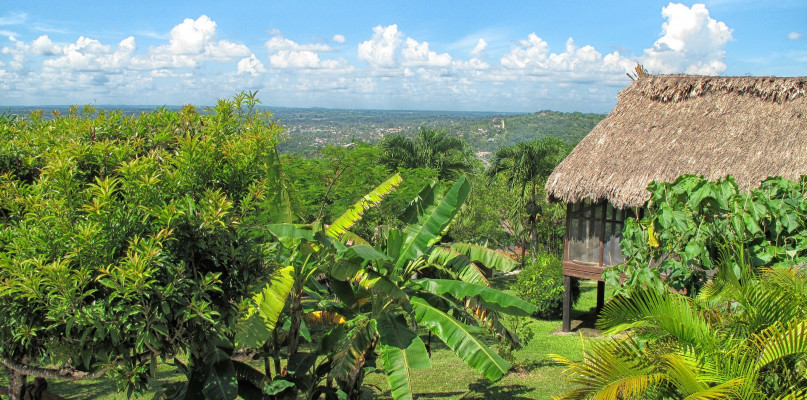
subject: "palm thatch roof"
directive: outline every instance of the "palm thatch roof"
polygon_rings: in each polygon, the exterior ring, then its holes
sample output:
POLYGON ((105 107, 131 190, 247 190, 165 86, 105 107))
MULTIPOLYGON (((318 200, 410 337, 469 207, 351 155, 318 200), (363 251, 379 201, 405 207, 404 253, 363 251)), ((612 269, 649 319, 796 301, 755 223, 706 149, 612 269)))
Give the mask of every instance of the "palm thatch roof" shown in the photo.
POLYGON ((744 192, 757 187, 762 180, 775 175, 794 180, 807 173, 807 77, 724 77, 677 75, 658 75, 639 78, 619 94, 617 104, 610 114, 595 127, 555 169, 548 179, 546 189, 549 197, 575 203, 586 198, 596 201, 606 199, 619 208, 642 206, 649 197, 646 187, 653 180, 672 181, 682 174, 697 174, 712 180, 732 175, 744 192))

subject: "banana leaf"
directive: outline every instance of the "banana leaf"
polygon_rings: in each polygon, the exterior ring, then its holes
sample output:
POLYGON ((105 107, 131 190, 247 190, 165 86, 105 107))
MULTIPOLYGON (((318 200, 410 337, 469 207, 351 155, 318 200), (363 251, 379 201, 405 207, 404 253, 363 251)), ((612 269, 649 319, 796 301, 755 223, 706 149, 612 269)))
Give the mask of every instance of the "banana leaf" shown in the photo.
POLYGON ((376 205, 388 194, 393 191, 402 181, 401 174, 397 173, 381 184, 363 197, 341 215, 335 219, 331 225, 326 229, 326 235, 336 238, 346 231, 358 221, 366 210, 376 205))
POLYGON ((259 347, 268 340, 286 303, 286 299, 291 291, 294 281, 293 275, 294 269, 291 265, 276 271, 273 275, 269 284, 260 292, 253 297, 254 307, 246 313, 246 317, 241 323, 236 335, 236 340, 240 346, 249 347, 259 347))
POLYGON ((432 293, 439 294, 449 294, 458 299, 469 297, 477 298, 484 307, 499 312, 512 315, 523 316, 530 316, 538 309, 532 304, 496 289, 481 285, 453 280, 435 279, 426 278, 413 281, 413 282, 420 286, 422 290, 432 293))
POLYGON ((482 264, 489 268, 505 272, 510 272, 516 269, 519 264, 517 261, 511 258, 504 252, 473 244, 463 243, 454 243, 448 246, 454 250, 466 256, 471 260, 482 264))
POLYGON ((424 254, 429 247, 438 241, 464 202, 470 190, 470 186, 465 177, 461 177, 443 197, 437 205, 428 209, 426 214, 419 219, 418 223, 410 225, 407 229, 407 237, 396 263, 395 268, 400 269, 408 262, 417 258, 424 254))
POLYGON ((415 313, 415 318, 419 323, 424 325, 452 349, 466 364, 480 372, 488 379, 495 381, 500 380, 507 372, 512 365, 497 354, 480 340, 471 334, 470 328, 420 298, 413 296, 410 301, 415 313))
POLYGON ((384 313, 377 320, 377 324, 381 346, 381 354, 387 379, 390 385, 392 397, 397 400, 412 399, 412 391, 410 383, 410 371, 416 369, 426 369, 431 367, 430 360, 423 341, 407 327, 406 322, 402 316, 394 316, 384 313))

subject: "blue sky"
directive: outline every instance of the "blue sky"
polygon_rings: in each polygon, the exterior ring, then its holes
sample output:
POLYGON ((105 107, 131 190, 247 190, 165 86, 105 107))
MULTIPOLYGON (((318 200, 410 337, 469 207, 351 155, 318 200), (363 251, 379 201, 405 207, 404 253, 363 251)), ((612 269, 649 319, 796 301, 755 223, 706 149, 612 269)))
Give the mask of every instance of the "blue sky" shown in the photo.
POLYGON ((267 106, 529 112, 545 109, 565 111, 608 112, 616 102, 616 94, 631 81, 625 74, 639 62, 652 73, 807 76, 807 0, 717 0, 695 3, 644 1, 509 1, 502 4, 486 1, 249 1, 173 1, 100 2, 29 1, 5 3, 0 9, 0 105, 116 104, 121 105, 207 105, 245 90, 259 90, 261 102, 267 106))

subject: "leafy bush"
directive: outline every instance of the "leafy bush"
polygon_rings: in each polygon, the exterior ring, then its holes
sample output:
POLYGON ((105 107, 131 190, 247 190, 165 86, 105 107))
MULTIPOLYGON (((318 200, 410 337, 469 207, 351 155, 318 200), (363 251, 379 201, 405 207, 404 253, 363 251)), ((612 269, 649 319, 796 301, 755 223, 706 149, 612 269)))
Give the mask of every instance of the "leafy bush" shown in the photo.
POLYGON ((767 179, 749 193, 741 193, 737 182, 731 177, 712 182, 698 176, 683 175, 671 183, 651 182, 647 189, 652 193, 642 221, 627 219, 623 233, 622 248, 627 258, 625 263, 605 271, 606 282, 620 289, 654 285, 660 290, 664 284, 660 278, 664 275, 666 284, 677 290, 685 290, 690 293, 697 293, 716 268, 715 260, 720 254, 724 240, 743 244, 753 267, 772 266, 782 263, 807 263, 807 176, 795 181, 778 178, 767 179))
MULTIPOLYGON (((536 261, 526 266, 520 273, 517 282, 511 287, 523 299, 531 303, 538 308, 533 315, 539 318, 547 319, 558 318, 562 316, 562 311, 564 288, 563 283, 562 262, 558 257, 550 253, 541 253, 536 256, 536 261)), ((572 305, 578 300, 580 293, 579 283, 577 279, 572 279, 572 305)))

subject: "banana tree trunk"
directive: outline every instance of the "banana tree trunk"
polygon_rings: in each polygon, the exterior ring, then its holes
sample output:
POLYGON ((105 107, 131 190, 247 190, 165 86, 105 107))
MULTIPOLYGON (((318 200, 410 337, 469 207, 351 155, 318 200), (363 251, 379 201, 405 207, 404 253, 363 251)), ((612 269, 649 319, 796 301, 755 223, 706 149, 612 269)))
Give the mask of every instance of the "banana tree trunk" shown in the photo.
MULTIPOLYGON (((291 321, 287 341, 287 359, 290 360, 297 352, 299 346, 300 328, 303 315, 302 316, 303 311, 301 302, 302 294, 302 290, 300 290, 295 292, 292 298, 291 315, 290 314, 291 321)), ((286 389, 281 393, 279 397, 284 400, 296 400, 298 394, 299 388, 295 386, 286 389)))

